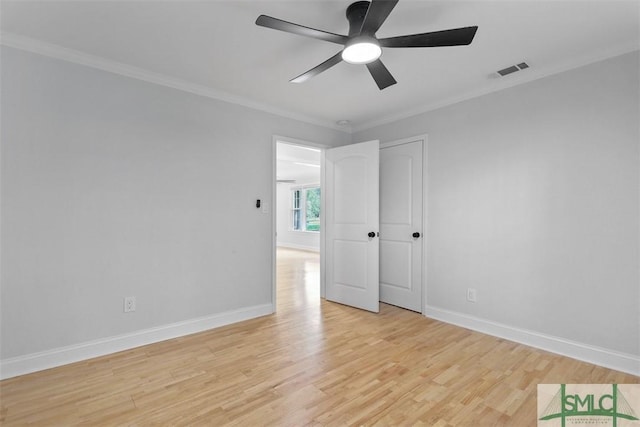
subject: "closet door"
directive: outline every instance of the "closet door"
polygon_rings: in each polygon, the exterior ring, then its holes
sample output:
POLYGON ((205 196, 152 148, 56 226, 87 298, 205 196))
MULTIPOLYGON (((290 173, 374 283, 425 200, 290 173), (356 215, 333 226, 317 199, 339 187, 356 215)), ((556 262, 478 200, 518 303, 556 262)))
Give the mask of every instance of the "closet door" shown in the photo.
POLYGON ((422 312, 422 262, 423 234, 422 225, 423 195, 423 140, 416 140, 398 144, 382 145, 380 152, 380 301, 418 312, 422 312))

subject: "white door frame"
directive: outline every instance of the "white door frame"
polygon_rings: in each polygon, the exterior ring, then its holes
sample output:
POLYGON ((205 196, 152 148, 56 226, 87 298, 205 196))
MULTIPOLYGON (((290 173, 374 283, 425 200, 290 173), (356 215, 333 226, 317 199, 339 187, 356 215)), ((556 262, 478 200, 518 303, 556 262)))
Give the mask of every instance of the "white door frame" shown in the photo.
MULTIPOLYGON (((319 149, 321 153, 321 192, 324 172, 324 150, 331 147, 327 145, 299 139, 277 135, 272 135, 272 192, 271 196, 272 214, 271 233, 272 237, 271 260, 271 271, 272 293, 271 303, 272 305, 272 313, 276 313, 277 299, 277 261, 276 257, 277 249, 277 238, 276 234, 277 230, 277 143, 280 142, 288 144, 319 149)), ((324 216, 322 215, 323 207, 321 204, 320 227, 320 295, 324 299, 324 282, 323 259, 322 253, 324 238, 324 216)))
POLYGON ((422 237, 421 241, 422 249, 422 267, 421 282, 422 291, 421 314, 425 315, 427 304, 427 238, 429 230, 427 224, 428 180, 428 134, 423 134, 412 137, 381 143, 380 149, 408 143, 419 140, 423 141, 423 150, 422 185, 423 183, 422 193, 423 204, 422 211, 422 237))

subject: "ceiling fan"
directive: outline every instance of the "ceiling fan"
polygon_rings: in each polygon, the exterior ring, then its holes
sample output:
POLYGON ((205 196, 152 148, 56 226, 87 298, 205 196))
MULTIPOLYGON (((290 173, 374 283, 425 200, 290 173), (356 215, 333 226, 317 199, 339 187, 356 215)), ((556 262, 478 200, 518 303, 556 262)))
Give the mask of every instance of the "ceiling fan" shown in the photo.
POLYGON ((365 64, 380 90, 397 83, 395 79, 381 61, 382 48, 415 47, 433 47, 467 45, 472 42, 478 27, 474 26, 431 32, 378 39, 375 34, 387 18, 399 0, 373 0, 371 1, 356 1, 349 6, 346 11, 346 16, 349 23, 349 34, 345 36, 308 27, 260 14, 256 21, 257 25, 334 43, 345 46, 342 50, 327 60, 290 81, 296 83, 301 83, 317 75, 344 60, 352 64, 365 64))

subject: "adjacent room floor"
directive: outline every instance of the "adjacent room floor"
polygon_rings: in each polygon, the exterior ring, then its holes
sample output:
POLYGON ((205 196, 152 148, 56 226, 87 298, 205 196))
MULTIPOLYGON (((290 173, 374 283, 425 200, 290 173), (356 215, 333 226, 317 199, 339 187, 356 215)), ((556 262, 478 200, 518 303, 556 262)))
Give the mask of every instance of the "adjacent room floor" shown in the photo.
POLYGON ((640 378, 435 321, 409 311, 383 304, 378 315, 319 299, 319 260, 317 254, 280 248, 278 255, 278 302, 276 314, 95 359, 6 380, 0 383, 1 410, 0 421, 4 425, 75 425, 143 425, 152 424, 195 425, 282 426, 329 425, 536 426, 536 391, 538 383, 639 383, 640 378))

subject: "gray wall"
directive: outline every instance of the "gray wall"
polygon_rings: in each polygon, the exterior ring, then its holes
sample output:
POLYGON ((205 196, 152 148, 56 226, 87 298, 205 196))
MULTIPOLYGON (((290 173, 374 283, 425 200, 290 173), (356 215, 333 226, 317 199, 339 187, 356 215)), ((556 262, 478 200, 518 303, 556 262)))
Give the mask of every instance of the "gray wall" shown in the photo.
POLYGON ((634 355, 640 355, 639 200, 639 103, 639 54, 635 52, 354 134, 355 142, 379 138, 382 142, 427 133, 428 137, 427 305, 634 355), (477 288, 478 300, 475 304, 466 301, 466 288, 477 288))
POLYGON ((2 46, 1 213, 1 355, 3 359, 255 305, 271 303, 271 236, 272 212, 264 214, 253 206, 257 197, 271 202, 271 181, 272 136, 276 134, 334 146, 350 142, 350 135, 281 117, 2 46), (137 312, 123 315, 123 296, 137 296, 137 312))
POLYGON ((3 359, 255 305, 271 302, 271 214, 261 214, 253 205, 257 196, 270 201, 271 183, 272 134, 332 145, 372 139, 386 141, 428 133, 428 305, 635 355, 640 354, 639 281, 639 56, 633 53, 376 128, 349 135, 245 108, 8 48, 2 46, 1 151, 1 221, 0 355, 3 359), (133 314, 122 314, 122 296, 136 295, 139 309, 133 314), (465 302, 467 287, 478 289, 478 303, 465 302))

